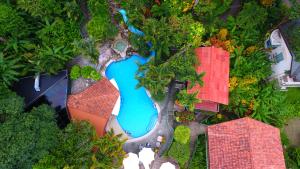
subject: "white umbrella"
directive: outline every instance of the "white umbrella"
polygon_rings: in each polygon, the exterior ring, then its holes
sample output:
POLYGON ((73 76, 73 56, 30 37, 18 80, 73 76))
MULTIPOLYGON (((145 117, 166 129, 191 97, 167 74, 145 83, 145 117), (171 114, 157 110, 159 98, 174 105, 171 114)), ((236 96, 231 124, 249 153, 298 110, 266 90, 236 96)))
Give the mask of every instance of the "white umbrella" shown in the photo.
POLYGON ((124 169, 139 169, 139 159, 137 155, 133 153, 128 153, 128 157, 123 159, 123 163, 124 169))
POLYGON ((145 169, 149 169, 149 166, 154 159, 154 154, 155 154, 152 150, 151 148, 143 148, 139 153, 139 159, 143 164, 145 168, 145 169))
POLYGON ((173 163, 167 162, 165 163, 163 163, 160 168, 161 169, 175 169, 175 165, 171 164, 173 163))

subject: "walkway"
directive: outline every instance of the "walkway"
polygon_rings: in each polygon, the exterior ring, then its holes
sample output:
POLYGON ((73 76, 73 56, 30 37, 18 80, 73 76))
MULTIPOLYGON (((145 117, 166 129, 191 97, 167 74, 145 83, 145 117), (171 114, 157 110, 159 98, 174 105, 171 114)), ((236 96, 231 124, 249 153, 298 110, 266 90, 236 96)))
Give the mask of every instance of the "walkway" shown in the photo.
POLYGON ((145 147, 148 142, 150 148, 156 148, 157 138, 159 136, 164 136, 165 138, 165 143, 164 143, 160 146, 158 151, 158 155, 161 156, 164 151, 168 149, 173 140, 173 133, 174 131, 172 125, 173 127, 173 111, 168 111, 173 109, 174 103, 174 96, 176 91, 174 83, 172 82, 169 87, 168 90, 167 95, 164 101, 160 104, 161 110, 159 114, 159 116, 157 124, 154 128, 154 129, 144 136, 143 136, 139 138, 129 140, 125 143, 123 147, 126 152, 130 152, 137 153, 139 152, 141 147, 145 147))

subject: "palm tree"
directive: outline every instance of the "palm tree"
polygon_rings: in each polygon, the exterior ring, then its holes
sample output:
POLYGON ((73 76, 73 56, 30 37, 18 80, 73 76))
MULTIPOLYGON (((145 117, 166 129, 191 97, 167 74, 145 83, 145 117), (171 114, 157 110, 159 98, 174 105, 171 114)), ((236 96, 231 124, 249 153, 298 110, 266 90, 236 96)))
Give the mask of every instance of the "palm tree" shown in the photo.
POLYGON ((156 66, 152 63, 148 63, 150 64, 142 65, 139 68, 139 73, 143 72, 142 73, 143 75, 138 74, 136 77, 139 81, 139 83, 137 86, 137 88, 144 86, 146 88, 150 91, 154 99, 158 100, 162 100, 164 97, 164 93, 165 87, 167 87, 170 82, 175 78, 175 74, 162 66, 156 66))
POLYGON ((196 97, 198 93, 199 92, 192 93, 188 93, 187 90, 181 90, 177 95, 177 99, 180 104, 186 107, 189 111, 193 112, 195 108, 195 103, 199 103, 201 101, 196 97))

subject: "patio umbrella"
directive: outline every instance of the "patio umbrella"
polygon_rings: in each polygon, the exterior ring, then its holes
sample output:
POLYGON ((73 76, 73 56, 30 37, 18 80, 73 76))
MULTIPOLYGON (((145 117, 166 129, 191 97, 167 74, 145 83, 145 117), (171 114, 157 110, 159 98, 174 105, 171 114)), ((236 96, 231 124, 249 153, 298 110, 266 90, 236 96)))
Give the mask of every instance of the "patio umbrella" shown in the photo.
POLYGON ((143 148, 139 153, 139 159, 143 164, 145 168, 145 169, 149 169, 149 166, 154 159, 154 154, 155 154, 152 150, 151 148, 143 148))
POLYGON ((123 159, 123 163, 124 169, 139 169, 139 159, 137 155, 133 153, 128 153, 128 157, 123 159))
POLYGON ((165 163, 163 163, 160 168, 161 169, 175 169, 175 165, 171 164, 173 163, 167 162, 165 163))

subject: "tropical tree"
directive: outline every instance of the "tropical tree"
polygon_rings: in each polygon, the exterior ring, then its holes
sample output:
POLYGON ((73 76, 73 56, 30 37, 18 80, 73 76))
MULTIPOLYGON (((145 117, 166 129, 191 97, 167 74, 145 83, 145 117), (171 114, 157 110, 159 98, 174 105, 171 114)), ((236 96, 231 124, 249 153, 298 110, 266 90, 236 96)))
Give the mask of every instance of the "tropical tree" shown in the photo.
POLYGON ((123 149, 123 145, 126 141, 121 139, 121 134, 117 135, 114 134, 113 130, 110 130, 100 139, 95 140, 94 145, 97 148, 93 149, 95 150, 95 154, 93 156, 93 163, 92 168, 98 168, 102 169, 111 168, 120 168, 122 165, 123 158, 124 158, 126 153, 123 149))
POLYGON ((172 80, 173 79, 175 78, 175 74, 169 70, 162 66, 154 66, 154 65, 153 61, 144 65, 140 65, 138 73, 139 72, 141 72, 141 74, 137 74, 136 78, 140 81, 139 82, 136 87, 138 88, 143 86, 149 90, 153 98, 157 100, 162 100, 164 97, 165 90, 166 88, 172 80))
POLYGON ((50 107, 46 105, 42 105, 38 107, 33 108, 30 112, 24 112, 24 104, 23 99, 7 89, 1 87, 0 100, 0 143, 2 146, 0 150, 0 168, 22 168, 26 169, 32 168, 32 165, 45 156, 57 143, 57 134, 59 130, 56 124, 55 115, 54 110, 50 107))
POLYGON ((1 37, 0 43, 1 45, 1 41, 3 42, 8 39, 7 38, 11 36, 18 37, 26 32, 26 28, 24 20, 17 12, 17 11, 7 4, 1 3, 0 4, 0 39, 1 37))
POLYGON ((200 102, 200 101, 197 97, 198 92, 192 93, 188 93, 187 90, 181 90, 177 95, 177 100, 179 103, 180 104, 186 107, 191 111, 193 112, 195 108, 195 104, 200 102))
POLYGON ((96 40, 92 37, 91 37, 87 39, 83 39, 79 41, 75 41, 74 44, 77 47, 74 49, 78 50, 76 52, 81 54, 86 57, 90 59, 95 63, 98 63, 99 53, 98 49, 96 47, 96 40))
POLYGON ((4 57, 4 55, 1 51, 0 53, 0 85, 8 86, 14 81, 16 81, 19 74, 18 70, 23 66, 19 63, 19 61, 20 59, 12 56, 6 57, 4 57))
POLYGON ((102 137, 98 137, 95 130, 89 122, 83 121, 73 121, 61 132, 58 138, 58 144, 52 149, 48 155, 44 156, 39 162, 34 165, 33 169, 56 168, 84 168, 82 169, 97 168, 103 169, 110 168, 116 168, 120 167, 122 161, 125 154, 122 148, 124 141, 120 139, 120 135, 116 135, 111 131, 102 137))
POLYGON ((63 68, 64 68, 65 63, 71 58, 73 57, 72 53, 72 49, 62 46, 44 46, 40 48, 39 48, 36 55, 33 59, 32 62, 35 66, 35 70, 38 72, 40 72, 55 73, 63 68))
POLYGON ((17 4, 18 8, 22 9, 27 12, 31 14, 34 17, 39 17, 42 19, 48 18, 48 19, 53 17, 55 15, 59 15, 62 11, 61 5, 60 1, 52 0, 17 0, 17 4))

